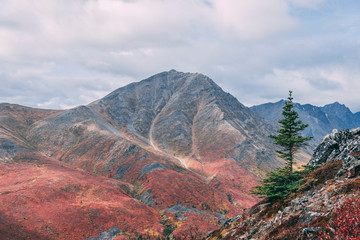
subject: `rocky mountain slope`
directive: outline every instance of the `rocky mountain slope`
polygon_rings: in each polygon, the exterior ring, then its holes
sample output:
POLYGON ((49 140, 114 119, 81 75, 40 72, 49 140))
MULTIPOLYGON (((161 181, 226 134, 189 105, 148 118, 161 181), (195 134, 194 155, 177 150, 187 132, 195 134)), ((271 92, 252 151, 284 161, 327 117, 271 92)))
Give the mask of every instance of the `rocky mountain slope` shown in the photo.
POLYGON ((313 157, 308 164, 321 166, 305 177, 302 186, 295 192, 287 198, 273 203, 262 201, 243 214, 226 222, 222 228, 211 235, 207 239, 323 239, 356 239, 360 237, 360 213, 359 209, 360 203, 360 133, 360 129, 346 130, 339 132, 335 130, 324 138, 321 144, 315 149, 313 157))
POLYGON ((26 132, 31 125, 45 118, 60 112, 61 111, 49 110, 35 109, 13 104, 1 103, 0 106, 0 139, 1 143, 0 152, 0 159, 5 160, 9 160, 18 152, 28 151, 35 150, 35 148, 26 138, 26 132))
POLYGON ((37 149, 33 142, 29 141, 27 134, 31 126, 52 116, 63 113, 59 111, 35 109, 11 104, 0 104, 0 226, 0 233, 1 239, 84 239, 92 237, 96 237, 115 229, 115 233, 136 238, 138 235, 161 236, 165 226, 161 224, 162 218, 158 212, 131 196, 123 190, 131 186, 127 183, 112 179, 93 175, 67 164, 46 156, 37 149))
MULTIPOLYGON (((334 129, 342 130, 360 127, 360 112, 356 113, 352 113, 345 105, 344 105, 337 102, 321 107, 314 106, 309 104, 302 105, 298 103, 294 103, 294 109, 298 112, 301 121, 310 125, 303 133, 307 136, 313 136, 314 138, 311 143, 311 149, 314 149, 321 141, 324 136, 328 134, 334 129)), ((284 100, 274 103, 268 103, 250 107, 253 110, 272 124, 278 128, 278 121, 281 116, 282 108, 284 104, 284 100)))
MULTIPOLYGON (((8 104, 0 104, 0 162, 3 169, 0 176, 5 184, 1 189, 0 201, 4 204, 1 212, 13 229, 20 229, 19 236, 35 236, 46 239, 68 238, 77 218, 63 227, 57 219, 61 211, 67 211, 69 217, 77 213, 88 216, 79 229, 73 232, 72 238, 83 239, 116 232, 117 237, 156 236, 173 236, 186 239, 188 234, 199 236, 216 228, 227 218, 259 201, 248 192, 265 173, 283 164, 275 156, 274 146, 267 137, 274 129, 258 116, 216 85, 212 80, 201 74, 183 73, 172 70, 158 74, 145 80, 118 89, 103 98, 88 105, 62 111, 41 110, 8 104), (21 196, 30 199, 28 203, 14 201, 21 196), (115 211, 126 217, 122 220, 112 216, 115 211), (54 205, 44 203, 42 213, 38 213, 41 203, 55 201, 54 205), (22 174, 23 180, 16 182, 16 174, 22 174), (39 200, 34 192, 45 192, 39 200), (32 211, 28 212, 20 208, 23 204, 32 211), (5 209, 17 209, 15 213, 5 209), (94 186, 98 180, 99 186, 94 186)), ((11 233, 3 227, 2 232, 11 238, 11 233)))

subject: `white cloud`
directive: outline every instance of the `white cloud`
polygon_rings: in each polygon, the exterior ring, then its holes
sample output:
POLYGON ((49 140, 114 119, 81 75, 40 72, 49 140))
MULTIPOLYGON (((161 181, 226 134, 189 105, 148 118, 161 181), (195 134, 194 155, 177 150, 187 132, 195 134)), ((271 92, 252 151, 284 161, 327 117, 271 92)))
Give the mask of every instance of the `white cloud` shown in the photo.
POLYGON ((22 67, 26 68, 29 63, 41 65, 62 61, 72 65, 105 72, 112 71, 117 74, 123 71, 129 73, 128 69, 134 69, 132 74, 144 68, 149 73, 147 65, 161 64, 168 61, 168 57, 163 54, 181 54, 172 58, 186 58, 193 53, 200 54, 205 54, 195 49, 204 42, 214 42, 216 48, 221 49, 223 44, 233 44, 239 41, 261 40, 266 37, 289 30, 296 25, 296 19, 289 16, 287 6, 284 0, 269 0, 265 1, 253 0, 236 1, 232 0, 211 0, 206 5, 203 1, 181 0, 166 1, 160 0, 145 0, 131 1, 109 0, 76 0, 72 1, 52 0, 39 0, 34 2, 26 0, 3 0, 0 10, 0 60, 22 67), (1 24, 5 22, 10 24, 1 24))
MULTIPOLYGON (((117 0, 91 0, 85 1, 76 0, 72 1, 48 0, 29 1, 23 0, 3 0, 0 14, 5 21, 11 22, 18 27, 1 27, 3 37, 1 43, 13 51, 12 54, 19 54, 24 52, 25 48, 18 48, 19 44, 27 47, 31 46, 38 50, 42 48, 50 54, 61 55, 66 53, 51 48, 57 46, 65 50, 76 47, 95 49, 99 47, 104 49, 115 48, 119 49, 126 48, 142 48, 147 45, 158 46, 183 44, 194 38, 201 38, 205 35, 215 36, 224 32, 226 33, 227 40, 236 39, 255 39, 290 29, 295 26, 296 20, 288 15, 288 8, 285 0, 245 0, 241 1, 231 0, 210 0, 211 8, 202 1, 178 0, 169 1, 155 0, 121 1, 117 0)), ((32 51, 35 49, 26 49, 32 51)))
POLYGON ((0 0, 0 100, 41 107, 60 108, 88 103, 129 82, 140 80, 161 71, 175 69, 182 71, 204 72, 246 104, 275 100, 287 94, 288 87, 296 88, 304 101, 316 103, 323 99, 331 101, 331 96, 343 96, 344 102, 360 110, 360 106, 353 103, 349 96, 359 87, 355 73, 359 62, 359 29, 357 12, 343 2, 333 5, 321 0, 174 0, 170 1, 158 0, 68 0, 0 0))
POLYGON ((283 0, 269 0, 265 1, 253 0, 245 0, 241 1, 235 0, 213 0, 214 12, 211 18, 218 27, 218 31, 224 35, 226 39, 243 40, 255 40, 292 29, 298 25, 296 19, 291 17, 288 12, 289 11, 288 6, 283 0))

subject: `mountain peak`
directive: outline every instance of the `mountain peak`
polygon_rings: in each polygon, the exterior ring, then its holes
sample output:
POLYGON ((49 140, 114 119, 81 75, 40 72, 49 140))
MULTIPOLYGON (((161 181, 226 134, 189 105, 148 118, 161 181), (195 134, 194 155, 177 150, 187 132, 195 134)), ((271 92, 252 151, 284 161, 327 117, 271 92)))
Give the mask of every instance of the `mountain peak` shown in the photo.
POLYGON ((205 80, 211 83, 216 85, 213 81, 212 79, 211 79, 207 76, 201 73, 195 72, 197 73, 188 72, 184 72, 178 71, 174 69, 170 69, 172 70, 162 72, 154 75, 148 79, 142 80, 145 81, 154 77, 167 76, 169 80, 170 79, 178 80, 182 78, 183 77, 188 78, 188 80, 192 80, 196 79, 198 80, 200 79, 205 80))
MULTIPOLYGON (((229 120, 239 118, 243 119, 254 118, 258 121, 257 116, 243 105, 235 98, 221 89, 215 82, 205 75, 198 73, 186 73, 172 70, 159 73, 139 82, 133 83, 114 91, 100 100, 88 105, 97 111, 105 111, 118 127, 124 127, 144 142, 154 145, 152 140, 159 137, 159 146, 166 148, 166 151, 174 152, 187 155, 192 152, 191 138, 182 143, 176 141, 178 146, 173 145, 173 149, 169 150, 169 146, 165 146, 169 139, 162 139, 167 136, 166 132, 173 127, 171 124, 179 123, 179 137, 176 133, 173 137, 174 142, 177 137, 182 141, 186 138, 191 137, 192 125, 199 115, 199 112, 208 109, 219 118, 229 120), (163 125, 166 121, 170 125, 160 131, 156 129, 156 125, 163 125), (188 149, 185 151, 181 151, 177 148, 188 149), (153 131, 158 134, 152 135, 153 131)), ((153 148, 157 149, 158 145, 153 148)))
POLYGON ((161 72, 139 82, 133 82, 112 92, 103 98, 92 103, 90 105, 94 106, 100 104, 105 104, 109 101, 118 100, 125 98, 132 98, 132 105, 140 101, 143 105, 146 101, 147 106, 151 102, 154 104, 159 104, 158 101, 168 101, 171 97, 175 97, 174 93, 185 92, 200 93, 201 91, 216 90, 218 92, 222 90, 215 82, 208 77, 200 73, 187 73, 173 70, 161 72), (150 99, 144 100, 144 98, 152 98, 150 99))
POLYGON ((343 108, 348 108, 343 104, 342 104, 337 101, 334 102, 323 106, 324 108, 327 107, 331 107, 334 108, 332 107, 343 108))
POLYGON ((336 102, 329 104, 326 105, 322 107, 322 110, 325 112, 330 115, 347 114, 352 114, 351 110, 346 106, 345 105, 340 103, 336 101, 336 102))

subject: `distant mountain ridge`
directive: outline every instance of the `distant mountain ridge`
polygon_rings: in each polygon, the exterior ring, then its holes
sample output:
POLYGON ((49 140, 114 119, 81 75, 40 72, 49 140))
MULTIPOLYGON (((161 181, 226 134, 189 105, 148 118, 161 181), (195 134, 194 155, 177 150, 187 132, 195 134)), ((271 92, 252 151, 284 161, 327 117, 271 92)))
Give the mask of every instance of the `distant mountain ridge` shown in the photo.
POLYGON ((347 107, 343 104, 341 104, 337 102, 330 104, 321 107, 321 109, 326 115, 334 127, 335 128, 339 130, 356 128, 360 126, 360 112, 354 113, 347 107))
MULTIPOLYGON (((360 112, 352 113, 350 109, 343 104, 337 102, 320 107, 309 104, 304 104, 294 103, 294 108, 298 113, 301 120, 305 123, 309 124, 309 126, 303 133, 305 135, 314 137, 311 144, 312 148, 316 147, 321 141, 324 136, 328 134, 334 129, 342 130, 360 127, 360 112)), ((285 100, 281 100, 274 103, 267 103, 250 107, 254 111, 269 122, 276 127, 278 127, 278 121, 281 117, 282 108, 284 105, 285 100)))

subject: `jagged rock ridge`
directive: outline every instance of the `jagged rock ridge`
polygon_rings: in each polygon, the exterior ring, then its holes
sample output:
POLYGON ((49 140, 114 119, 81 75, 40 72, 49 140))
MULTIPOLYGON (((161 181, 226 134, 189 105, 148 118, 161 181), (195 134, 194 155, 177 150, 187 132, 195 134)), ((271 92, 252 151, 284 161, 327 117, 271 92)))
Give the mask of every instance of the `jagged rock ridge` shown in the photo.
MULTIPOLYGON (((347 129, 339 132, 338 130, 334 129, 331 134, 326 135, 322 142, 314 151, 313 158, 309 161, 308 165, 320 165, 332 161, 341 160, 343 166, 338 173, 337 176, 345 175, 350 169, 357 168, 360 164, 360 155, 359 157, 360 149, 360 127, 355 129, 349 130, 347 129)), ((352 172, 348 174, 353 174, 352 172)))

